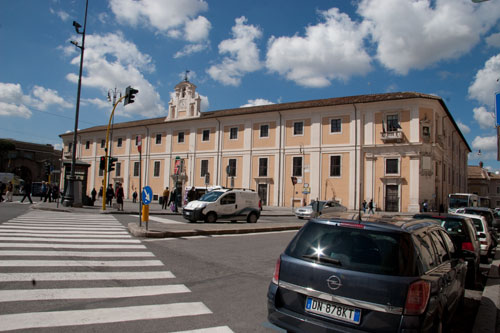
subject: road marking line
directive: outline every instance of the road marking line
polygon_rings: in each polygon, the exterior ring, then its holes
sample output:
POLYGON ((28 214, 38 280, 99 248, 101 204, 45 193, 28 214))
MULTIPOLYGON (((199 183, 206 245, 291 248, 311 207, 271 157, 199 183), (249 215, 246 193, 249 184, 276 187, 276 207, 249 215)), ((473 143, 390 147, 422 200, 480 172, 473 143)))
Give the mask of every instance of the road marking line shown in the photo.
POLYGON ((212 313, 202 302, 193 302, 191 303, 181 303, 154 305, 124 307, 114 308, 102 308, 86 310, 59 311, 47 312, 40 312, 0 315, 0 331, 35 328, 84 325, 110 323, 139 320, 160 319, 188 316, 194 316, 212 313))
POLYGON ((159 260, 148 260, 126 261, 105 261, 65 260, 0 260, 0 267, 23 267, 21 266, 30 267, 130 267, 153 266, 163 266, 163 263, 159 260))
POLYGON ((169 271, 144 271, 140 272, 68 272, 46 273, 32 272, 34 273, 0 273, 0 282, 34 281, 73 281, 96 280, 132 280, 155 279, 168 279, 175 278, 174 274, 169 271))
POLYGON ((100 299, 123 298, 132 297, 153 296, 169 294, 186 293, 191 292, 184 284, 174 284, 172 285, 138 286, 130 287, 114 287, 92 288, 69 288, 47 289, 30 289, 24 290, 20 289, 14 290, 0 290, 0 302, 38 301, 49 300, 91 299, 100 299))
POLYGON ((132 237, 128 234, 120 235, 107 235, 91 233, 87 234, 54 234, 32 233, 27 232, 19 234, 8 234, 0 232, 0 236, 8 236, 15 240, 19 237, 27 236, 28 237, 52 237, 65 238, 69 237, 76 238, 100 238, 123 239, 129 239, 132 237))
POLYGON ((140 240, 134 239, 98 239, 90 238, 86 239, 70 238, 55 238, 33 237, 0 237, 0 241, 27 241, 50 242, 60 242, 73 243, 77 242, 84 243, 140 243, 140 240))
MULTIPOLYGON (((165 224, 186 224, 186 222, 181 222, 170 219, 153 216, 149 215, 149 220, 165 224)), ((133 217, 139 217, 139 215, 130 215, 133 217)))
POLYGON ((0 230, 0 235, 10 235, 22 233, 23 234, 35 234, 39 235, 52 234, 71 234, 84 235, 88 234, 93 235, 91 234, 108 235, 129 235, 127 231, 110 231, 90 230, 86 231, 68 230, 33 230, 33 232, 28 232, 25 230, 7 230, 3 229, 5 230, 0 230))
POLYGON ((228 326, 218 326, 220 327, 205 328, 193 330, 183 331, 171 332, 174 333, 229 333, 233 332, 234 333, 228 326))
POLYGON ((0 250, 0 256, 45 256, 66 257, 64 256, 73 257, 154 257, 154 254, 150 252, 93 252, 71 251, 18 251, 0 250))
POLYGON ((73 244, 35 243, 0 243, 0 248, 60 248, 83 249, 145 249, 146 247, 145 245, 127 244, 120 245, 108 244, 95 244, 91 245, 81 244, 73 244))
POLYGON ((46 226, 39 226, 35 225, 33 226, 17 225, 19 224, 11 225, 7 225, 3 224, 5 225, 0 225, 0 230, 4 231, 9 230, 52 230, 71 230, 79 231, 77 230, 86 231, 123 231, 128 229, 125 227, 73 227, 63 226, 65 227, 57 226, 50 227, 46 226))

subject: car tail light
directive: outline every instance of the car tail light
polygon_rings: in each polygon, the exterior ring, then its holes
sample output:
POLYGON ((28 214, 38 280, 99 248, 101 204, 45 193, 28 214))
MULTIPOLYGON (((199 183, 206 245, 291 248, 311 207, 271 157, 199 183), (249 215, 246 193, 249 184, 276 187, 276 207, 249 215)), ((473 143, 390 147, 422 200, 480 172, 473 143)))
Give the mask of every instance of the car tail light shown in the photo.
POLYGON ((406 302, 405 307, 405 314, 410 315, 418 315, 422 314, 425 310, 429 299, 430 293, 430 283, 422 280, 420 280, 411 284, 408 290, 406 302))
POLYGON ((482 245, 486 245, 489 243, 485 240, 481 240, 480 242, 482 245))
POLYGON ((473 253, 474 249, 473 244, 470 242, 463 242, 462 245, 462 250, 465 250, 472 251, 473 253))
POLYGON ((276 263, 275 268, 274 274, 272 280, 273 283, 278 284, 279 280, 280 267, 281 257, 279 257, 276 263))

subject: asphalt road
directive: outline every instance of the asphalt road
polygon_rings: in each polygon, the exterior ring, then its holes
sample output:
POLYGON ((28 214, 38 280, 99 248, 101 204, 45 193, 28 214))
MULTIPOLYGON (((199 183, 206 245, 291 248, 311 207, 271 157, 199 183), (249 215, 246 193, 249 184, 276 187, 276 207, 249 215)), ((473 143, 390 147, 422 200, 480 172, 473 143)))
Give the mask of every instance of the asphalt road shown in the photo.
MULTIPOLYGON (((213 313, 209 315, 201 315, 191 319, 182 317, 168 321, 168 327, 161 326, 165 323, 158 320, 142 322, 124 322, 106 326, 109 332, 131 331, 174 332, 185 329, 187 321, 191 321, 190 328, 194 329, 207 327, 226 326, 235 332, 282 332, 278 328, 271 326, 267 321, 266 291, 273 273, 276 260, 295 233, 288 232, 168 239, 141 239, 142 243, 175 275, 175 282, 183 284, 191 290, 189 300, 203 302, 213 313)), ((465 333, 471 331, 481 295, 481 290, 466 290, 465 307, 456 315, 450 328, 451 332, 465 333)), ((10 204, 0 204, 0 223, 30 211, 29 204, 8 203, 10 204)), ((124 225, 137 220, 134 216, 124 215, 114 215, 124 225)), ((287 221, 290 217, 264 217, 258 223, 280 220, 287 221)), ((120 301, 109 299, 99 301, 101 306, 115 306, 120 301)), ((44 311, 44 303, 34 304, 33 311, 44 311)), ((72 306, 72 302, 60 304, 62 310, 72 306)), ((180 222, 186 222, 179 216, 169 216, 180 222)), ((29 286, 15 284, 16 288, 29 288, 29 286)), ((156 299, 158 303, 166 301, 160 296, 156 299)), ((56 287, 57 285, 47 283, 47 287, 56 287)), ((15 306, 24 307, 19 302, 15 306)), ((56 332, 62 332, 66 329, 60 329, 56 332)), ((65 283, 60 284, 64 287, 65 283)))

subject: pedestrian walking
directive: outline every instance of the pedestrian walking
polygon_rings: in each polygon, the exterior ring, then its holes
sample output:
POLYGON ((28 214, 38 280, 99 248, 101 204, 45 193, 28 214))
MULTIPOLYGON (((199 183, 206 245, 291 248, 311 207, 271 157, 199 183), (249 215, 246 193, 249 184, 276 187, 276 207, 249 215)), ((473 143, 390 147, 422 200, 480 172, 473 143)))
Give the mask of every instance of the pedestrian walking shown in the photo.
POLYGON ((123 203, 124 193, 123 188, 121 185, 121 183, 118 183, 118 187, 116 192, 116 196, 118 207, 118 211, 123 211, 123 203))
POLYGON ((0 202, 3 202, 4 200, 3 195, 6 188, 6 185, 2 182, 0 182, 0 202))
POLYGON ((106 202, 111 208, 112 204, 112 200, 114 196, 114 193, 113 188, 111 184, 109 184, 107 189, 106 192, 106 202))
POLYGON ((170 194, 169 187, 166 187, 164 191, 163 190, 162 199, 162 209, 167 209, 168 207, 168 203, 170 194))
POLYGON ((196 193, 194 185, 188 192, 187 197, 187 201, 190 202, 195 200, 196 198, 196 193))
POLYGON ((24 195, 21 201, 21 203, 27 198, 32 205, 33 203, 31 196, 31 182, 27 181, 24 186, 23 189, 24 195))
POLYGON ((99 191, 98 194, 98 198, 102 198, 103 196, 103 187, 101 186, 99 191))
POLYGON ((9 181, 7 185, 6 200, 8 202, 12 202, 13 196, 13 186, 12 181, 9 181))
POLYGON ((91 190, 91 196, 92 202, 93 204, 96 200, 96 198, 97 192, 95 188, 93 188, 92 192, 91 190))
POLYGON ((49 202, 52 202, 52 185, 48 183, 46 183, 46 189, 44 198, 44 202, 48 202, 47 201, 48 198, 49 202))
POLYGON ((137 201, 138 194, 136 190, 134 190, 133 195, 133 203, 136 203, 137 201))
POLYGON ((370 214, 374 214, 374 210, 373 199, 370 199, 370 201, 368 205, 369 210, 368 213, 370 214))
POLYGON ((367 205, 366 200, 363 200, 362 206, 363 214, 367 213, 366 212, 367 205))
POLYGON ((40 201, 42 201, 45 197, 47 189, 47 185, 45 181, 42 181, 40 197, 40 201))

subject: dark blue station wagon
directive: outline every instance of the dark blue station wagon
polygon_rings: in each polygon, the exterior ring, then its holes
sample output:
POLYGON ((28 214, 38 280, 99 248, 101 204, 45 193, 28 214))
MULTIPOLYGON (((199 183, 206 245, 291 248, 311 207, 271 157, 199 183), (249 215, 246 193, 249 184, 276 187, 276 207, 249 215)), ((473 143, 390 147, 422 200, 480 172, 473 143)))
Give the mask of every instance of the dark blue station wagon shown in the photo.
POLYGON ((463 300, 467 266, 444 229, 436 223, 426 220, 415 220, 400 222, 369 222, 346 220, 313 219, 304 225, 278 259, 273 279, 268 289, 268 318, 270 322, 290 332, 440 332, 451 319, 455 311, 463 300))

